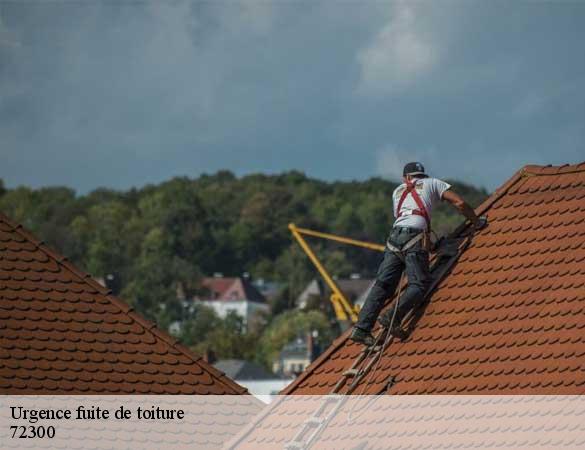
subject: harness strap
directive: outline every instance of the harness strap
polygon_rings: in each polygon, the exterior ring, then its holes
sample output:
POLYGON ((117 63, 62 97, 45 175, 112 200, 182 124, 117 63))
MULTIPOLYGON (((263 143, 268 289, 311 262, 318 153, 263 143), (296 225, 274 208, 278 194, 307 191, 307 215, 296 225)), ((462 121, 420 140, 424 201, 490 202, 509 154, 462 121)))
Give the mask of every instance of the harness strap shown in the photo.
POLYGON ((409 193, 414 200, 417 205, 418 209, 412 210, 412 214, 419 215, 425 219, 428 231, 429 229, 430 231, 431 223, 430 217, 422 200, 416 190, 416 182, 414 183, 406 179, 406 187, 401 196, 398 203, 397 208, 397 219, 403 215, 402 210, 402 206, 409 193))
POLYGON ((401 249, 397 248, 388 241, 386 243, 387 248, 394 253, 404 262, 405 260, 405 256, 406 252, 422 239, 424 232, 421 232, 414 237, 403 245, 401 249))

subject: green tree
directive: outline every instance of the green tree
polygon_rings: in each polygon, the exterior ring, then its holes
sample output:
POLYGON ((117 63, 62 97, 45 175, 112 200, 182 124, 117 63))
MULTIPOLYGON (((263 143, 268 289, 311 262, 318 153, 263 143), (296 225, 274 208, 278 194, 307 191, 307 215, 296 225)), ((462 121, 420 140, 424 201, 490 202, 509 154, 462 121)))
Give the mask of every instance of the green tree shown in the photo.
POLYGON ((143 219, 152 226, 159 227, 163 230, 166 236, 165 241, 169 251, 180 258, 204 260, 213 244, 209 231, 208 216, 191 182, 185 178, 176 178, 162 185, 141 199, 138 206, 143 219))
POLYGON ((273 319, 273 320, 263 333, 257 346, 256 360, 270 368, 272 363, 277 357, 282 348, 296 337, 311 332, 318 331, 319 341, 323 348, 329 345, 333 338, 336 330, 332 327, 328 319, 322 312, 314 310, 308 311, 291 310, 284 312, 273 319))
POLYGON ((196 303, 192 306, 193 310, 187 317, 183 324, 179 337, 184 344, 188 346, 193 347, 205 341, 210 332, 219 326, 221 321, 216 314, 213 309, 200 303, 196 303))
POLYGON ((258 339, 257 333, 253 331, 246 331, 242 318, 231 310, 227 315, 225 319, 216 321, 213 327, 204 331, 205 333, 195 337, 192 346, 197 353, 202 354, 211 351, 220 359, 227 359, 229 358, 253 360, 256 351, 255 346, 258 339))
POLYGON ((126 225, 129 219, 127 209, 123 203, 114 200, 92 206, 85 216, 78 216, 72 224, 72 230, 85 242, 86 252, 84 256, 85 266, 89 272, 97 276, 103 276, 111 272, 122 273, 129 263, 127 259, 129 255, 126 245, 130 237, 126 231, 126 225))
POLYGON ((197 267, 176 256, 172 251, 173 238, 160 227, 156 227, 149 231, 144 240, 138 260, 134 267, 132 280, 123 291, 123 296, 131 301, 137 309, 152 319, 167 322, 176 317, 168 317, 168 311, 177 310, 169 306, 162 306, 177 300, 180 285, 181 287, 193 285, 200 276, 197 267))

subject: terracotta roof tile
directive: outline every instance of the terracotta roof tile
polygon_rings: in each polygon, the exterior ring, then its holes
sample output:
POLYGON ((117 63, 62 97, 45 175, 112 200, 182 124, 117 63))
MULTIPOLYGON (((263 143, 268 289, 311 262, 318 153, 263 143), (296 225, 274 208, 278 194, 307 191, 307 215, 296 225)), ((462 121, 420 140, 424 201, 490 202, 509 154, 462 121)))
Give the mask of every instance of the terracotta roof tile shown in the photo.
POLYGON ((0 393, 5 394, 41 394, 45 393, 94 394, 241 394, 247 391, 198 357, 136 313, 88 275, 80 271, 21 227, 0 214, 0 393))
MULTIPOLYGON (((448 276, 440 283, 408 340, 390 344, 373 376, 365 378, 353 393, 382 393, 389 378, 395 376, 395 382, 387 394, 453 394, 464 393, 547 394, 551 393, 580 394, 585 393, 585 263, 585 163, 555 167, 527 166, 517 173, 478 208, 477 212, 489 216, 489 226, 477 234, 448 276)), ((319 394, 329 393, 344 371, 350 367, 359 349, 348 341, 346 333, 282 393, 319 394)))

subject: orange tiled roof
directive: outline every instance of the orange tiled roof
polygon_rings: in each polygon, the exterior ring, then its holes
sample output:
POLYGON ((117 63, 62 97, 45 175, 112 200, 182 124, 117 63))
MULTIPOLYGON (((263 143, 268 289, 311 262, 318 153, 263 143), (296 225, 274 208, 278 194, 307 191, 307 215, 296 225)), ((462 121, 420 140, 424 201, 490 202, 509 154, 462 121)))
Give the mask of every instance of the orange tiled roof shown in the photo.
POLYGON ((212 298, 220 299, 224 297, 226 291, 235 283, 236 279, 235 277, 206 277, 201 280, 202 287, 208 290, 212 298))
MULTIPOLYGON (((585 163, 555 167, 525 166, 478 208, 477 212, 489 217, 489 226, 477 234, 448 276, 439 284, 410 338, 404 342, 393 342, 383 356, 376 371, 362 381, 355 394, 447 394, 462 393, 537 394, 584 394, 585 387, 585 163), (396 381, 388 391, 384 389, 392 376, 396 381)), ((358 355, 360 347, 348 341, 346 332, 317 360, 282 393, 327 394, 358 355)))
POLYGON ((0 214, 0 393, 5 394, 231 394, 248 393, 245 389, 208 364, 135 312, 89 276, 77 269, 64 258, 37 240, 29 233, 0 214))
POLYGON ((211 298, 206 298, 210 295, 201 295, 197 296, 198 299, 207 300, 218 300, 223 301, 246 300, 261 303, 265 303, 266 301, 260 292, 246 279, 242 277, 205 277, 202 281, 202 286, 211 293, 211 298))

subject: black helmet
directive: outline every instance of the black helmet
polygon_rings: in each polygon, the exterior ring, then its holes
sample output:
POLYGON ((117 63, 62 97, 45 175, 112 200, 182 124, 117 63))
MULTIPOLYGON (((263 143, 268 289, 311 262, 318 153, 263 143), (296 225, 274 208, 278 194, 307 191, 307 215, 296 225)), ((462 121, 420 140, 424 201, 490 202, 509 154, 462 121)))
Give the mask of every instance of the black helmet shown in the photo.
POLYGON ((408 162, 404 167, 403 172, 403 176, 410 175, 426 175, 424 167, 421 163, 417 162, 408 162))

